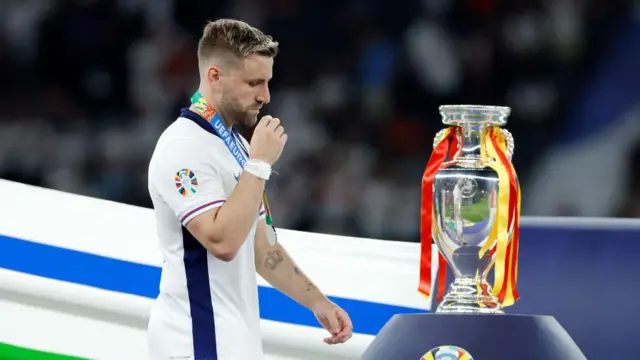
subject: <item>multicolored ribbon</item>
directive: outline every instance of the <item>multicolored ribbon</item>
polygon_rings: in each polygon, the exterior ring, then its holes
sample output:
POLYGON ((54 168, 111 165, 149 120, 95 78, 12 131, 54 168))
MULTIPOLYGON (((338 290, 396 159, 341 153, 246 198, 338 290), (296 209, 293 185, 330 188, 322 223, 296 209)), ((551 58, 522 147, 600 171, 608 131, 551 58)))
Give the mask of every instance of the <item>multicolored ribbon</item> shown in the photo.
MULTIPOLYGON (((421 227, 420 231, 421 247, 420 270, 418 291, 428 299, 432 295, 431 291, 433 232, 433 225, 437 223, 434 218, 433 205, 433 183, 435 175, 440 169, 448 166, 443 164, 449 154, 449 159, 455 158, 459 151, 459 142, 458 135, 461 135, 461 128, 457 127, 448 127, 445 131, 442 137, 438 140, 429 160, 427 167, 423 175, 421 189, 422 193, 421 198, 421 227)), ((445 292, 446 280, 446 261, 443 255, 439 252, 438 257, 438 267, 436 279, 438 283, 436 301, 440 301, 445 292)))

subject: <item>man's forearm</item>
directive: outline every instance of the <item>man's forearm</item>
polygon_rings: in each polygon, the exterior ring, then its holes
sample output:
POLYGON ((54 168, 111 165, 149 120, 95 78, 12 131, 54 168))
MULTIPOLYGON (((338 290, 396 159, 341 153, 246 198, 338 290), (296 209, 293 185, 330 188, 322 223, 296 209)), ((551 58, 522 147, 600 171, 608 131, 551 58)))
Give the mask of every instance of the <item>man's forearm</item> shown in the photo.
POLYGON ((217 236, 216 242, 222 244, 236 250, 240 248, 247 237, 251 229, 255 222, 260 205, 265 185, 265 181, 254 176, 244 171, 238 181, 238 183, 233 191, 216 215, 214 223, 218 227, 215 232, 217 236))
POLYGON ((314 305, 321 301, 327 300, 326 298, 313 282, 309 279, 295 263, 284 248, 278 242, 277 244, 265 246, 256 255, 256 266, 258 274, 261 276, 274 287, 307 308, 312 309, 314 305))

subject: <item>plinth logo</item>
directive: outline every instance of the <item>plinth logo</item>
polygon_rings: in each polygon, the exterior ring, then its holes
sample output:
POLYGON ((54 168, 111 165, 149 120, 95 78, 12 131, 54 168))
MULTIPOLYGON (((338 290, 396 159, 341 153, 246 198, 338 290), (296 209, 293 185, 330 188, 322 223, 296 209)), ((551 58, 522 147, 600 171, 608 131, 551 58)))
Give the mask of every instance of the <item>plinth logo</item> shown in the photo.
POLYGON ((474 360, 472 356, 465 350, 459 347, 450 345, 444 345, 435 348, 426 353, 420 360, 474 360))

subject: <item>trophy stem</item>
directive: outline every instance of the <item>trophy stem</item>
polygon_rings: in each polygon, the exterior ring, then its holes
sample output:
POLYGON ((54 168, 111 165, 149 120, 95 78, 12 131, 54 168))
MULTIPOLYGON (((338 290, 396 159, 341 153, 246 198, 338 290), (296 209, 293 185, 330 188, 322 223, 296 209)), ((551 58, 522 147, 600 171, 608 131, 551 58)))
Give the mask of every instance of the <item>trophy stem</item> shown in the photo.
POLYGON ((443 300, 436 309, 436 313, 463 313, 486 314, 503 314, 502 306, 496 296, 492 294, 491 286, 485 278, 477 279, 473 277, 457 277, 450 286, 448 291, 443 300))

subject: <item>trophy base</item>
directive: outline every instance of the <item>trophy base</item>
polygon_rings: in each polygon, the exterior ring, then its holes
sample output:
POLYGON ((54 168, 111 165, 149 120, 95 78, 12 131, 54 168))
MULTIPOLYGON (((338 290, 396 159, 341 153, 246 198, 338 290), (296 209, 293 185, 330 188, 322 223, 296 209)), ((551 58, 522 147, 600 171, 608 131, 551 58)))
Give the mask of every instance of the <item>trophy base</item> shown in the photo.
POLYGON ((431 314, 399 314, 394 316, 381 330, 360 358, 366 360, 431 360, 441 358, 476 360, 488 359, 493 360, 586 360, 585 356, 562 326, 551 316, 509 315, 469 315, 431 314), (454 353, 455 357, 444 355, 454 353))
POLYGON ((496 303, 492 304, 489 302, 482 299, 478 299, 467 301, 462 300, 464 299, 445 299, 437 308, 435 312, 441 314, 505 314, 499 304, 496 303))
POLYGON ((435 313, 452 314, 503 314, 504 312, 501 305, 496 296, 491 293, 491 286, 483 279, 479 283, 470 278, 456 278, 450 287, 449 291, 436 309, 435 313))

